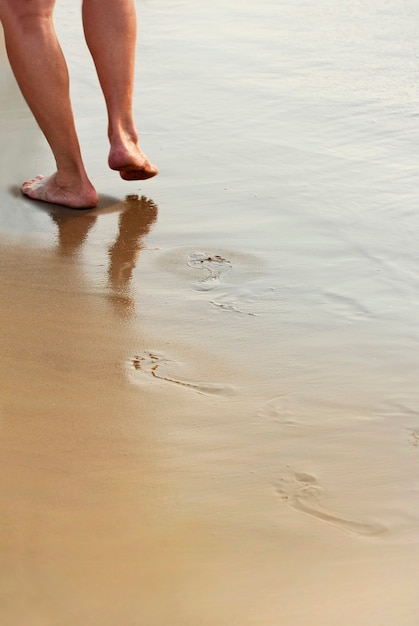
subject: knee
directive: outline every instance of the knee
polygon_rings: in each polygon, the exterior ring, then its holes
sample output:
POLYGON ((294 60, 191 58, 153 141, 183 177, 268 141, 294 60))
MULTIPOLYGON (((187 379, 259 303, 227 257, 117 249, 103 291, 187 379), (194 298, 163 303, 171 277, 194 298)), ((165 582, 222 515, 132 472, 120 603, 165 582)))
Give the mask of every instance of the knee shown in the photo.
POLYGON ((0 0, 0 18, 6 28, 8 23, 13 24, 13 27, 29 25, 34 24, 38 24, 46 20, 51 20, 55 1, 53 0, 0 0))

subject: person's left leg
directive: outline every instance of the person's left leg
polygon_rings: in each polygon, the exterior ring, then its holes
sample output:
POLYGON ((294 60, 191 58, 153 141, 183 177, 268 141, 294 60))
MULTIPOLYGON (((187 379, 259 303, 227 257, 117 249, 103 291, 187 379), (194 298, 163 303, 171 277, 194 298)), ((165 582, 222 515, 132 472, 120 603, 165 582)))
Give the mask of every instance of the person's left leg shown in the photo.
POLYGON ((111 169, 118 170, 122 178, 126 180, 146 179, 156 175, 159 171, 148 159, 139 146, 138 141, 138 134, 133 117, 132 105, 134 82, 134 71, 136 36, 136 14, 133 0, 84 0, 82 9, 84 30, 87 43, 93 58, 106 103, 109 121, 108 132, 110 147, 108 162, 111 169))
POLYGON ((3 27, 7 51, 11 66, 22 93, 47 140, 55 157, 57 170, 52 176, 46 177, 39 176, 26 182, 22 186, 23 193, 32 198, 75 208, 87 208, 96 206, 98 196, 88 177, 83 164, 70 101, 68 70, 56 36, 52 18, 55 0, 0 0, 0 17, 3 27))

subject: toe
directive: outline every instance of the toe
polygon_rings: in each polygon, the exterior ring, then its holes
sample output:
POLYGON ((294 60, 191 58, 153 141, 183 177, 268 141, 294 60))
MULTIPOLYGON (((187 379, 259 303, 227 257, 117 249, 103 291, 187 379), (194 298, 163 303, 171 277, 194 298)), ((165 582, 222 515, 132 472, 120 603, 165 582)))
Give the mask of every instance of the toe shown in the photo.
POLYGON ((26 189, 32 185, 34 183, 39 181, 43 179, 45 177, 42 175, 37 175, 37 176, 24 182, 22 185, 22 189, 26 189))

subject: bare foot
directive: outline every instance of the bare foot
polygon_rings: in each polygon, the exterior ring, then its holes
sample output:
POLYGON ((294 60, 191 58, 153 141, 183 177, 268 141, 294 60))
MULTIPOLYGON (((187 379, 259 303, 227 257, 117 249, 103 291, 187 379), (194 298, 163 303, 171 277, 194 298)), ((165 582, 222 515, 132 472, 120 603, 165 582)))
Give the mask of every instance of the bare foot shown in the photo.
POLYGON ((76 209, 87 209, 95 207, 98 201, 98 196, 94 188, 89 181, 82 183, 63 185, 58 184, 57 179, 57 173, 47 177, 40 175, 23 183, 21 189, 22 193, 32 199, 38 200, 50 203, 57 204, 76 209))
POLYGON ((119 171, 121 177, 125 180, 144 180, 153 177, 159 173, 158 168, 151 163, 139 147, 136 142, 130 141, 129 142, 116 144, 111 145, 108 161, 109 166, 111 169, 119 171))

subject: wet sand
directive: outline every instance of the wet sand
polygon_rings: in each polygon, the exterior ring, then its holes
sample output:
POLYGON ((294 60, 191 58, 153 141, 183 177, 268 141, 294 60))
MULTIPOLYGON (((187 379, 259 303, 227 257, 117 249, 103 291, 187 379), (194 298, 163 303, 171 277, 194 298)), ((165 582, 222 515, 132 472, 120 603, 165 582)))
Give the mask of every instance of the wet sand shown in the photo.
POLYGON ((300 626, 416 626, 418 610, 419 514, 417 475, 419 452, 417 233, 419 229, 417 173, 419 158, 417 49, 419 16, 414 2, 357 3, 337 8, 333 2, 264 2, 139 3, 141 37, 138 50, 137 113, 145 150, 162 171, 158 179, 126 184, 106 168, 105 112, 91 65, 86 63, 77 8, 64 0, 57 9, 57 27, 69 60, 76 117, 87 167, 101 195, 97 210, 78 212, 31 202, 17 191, 22 179, 52 169, 51 157, 18 92, 2 52, 0 108, 0 268, 0 622, 12 626, 90 625, 117 626, 215 625, 300 626))

